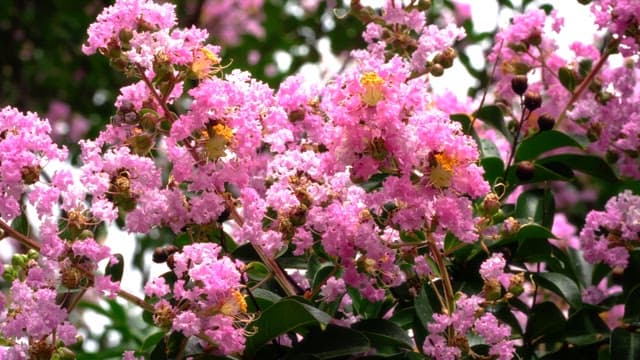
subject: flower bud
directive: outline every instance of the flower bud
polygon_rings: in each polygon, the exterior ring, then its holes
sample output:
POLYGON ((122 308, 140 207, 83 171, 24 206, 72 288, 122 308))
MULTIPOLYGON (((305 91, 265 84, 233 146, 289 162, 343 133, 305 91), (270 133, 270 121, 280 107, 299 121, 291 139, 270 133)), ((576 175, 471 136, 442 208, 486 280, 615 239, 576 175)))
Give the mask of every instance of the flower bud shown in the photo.
POLYGON ((508 217, 504 222, 502 231, 504 236, 507 237, 513 236, 513 235, 517 234, 520 228, 520 224, 518 220, 512 217, 508 217))
POLYGON ((170 254, 166 260, 167 266, 172 270, 174 270, 175 266, 175 261, 174 254, 170 254))
POLYGON ((539 116, 537 121, 538 125, 540 131, 545 131, 553 129, 555 125, 555 119, 549 115, 548 114, 544 114, 540 116, 539 116))
POLYGON ((23 254, 15 254, 12 256, 11 263, 14 267, 24 267, 27 263, 29 259, 28 259, 27 255, 23 254))
POLYGON ((130 29, 126 28, 122 28, 124 29, 121 29, 118 35, 119 39, 121 42, 126 44, 127 43, 132 39, 134 34, 133 33, 130 29))
POLYGON ((60 278, 61 280, 61 284, 68 289, 76 289, 80 287, 84 278, 84 275, 81 270, 80 270, 74 266, 67 266, 61 270, 61 274, 60 278))
POLYGON ((514 295, 515 296, 519 296, 524 290, 524 273, 520 273, 518 274, 514 274, 510 277, 509 284, 508 292, 514 295))
POLYGON ((518 95, 522 96, 526 91, 528 87, 528 79, 526 75, 517 75, 512 78, 511 83, 511 87, 514 92, 518 95))
POLYGON ((166 329, 170 328, 175 317, 175 315, 171 306, 169 303, 165 303, 156 307, 154 312, 153 317, 154 324, 159 327, 166 329))
POLYGON ((17 269, 11 265, 7 264, 4 264, 4 269, 2 273, 2 278, 9 283, 12 283, 17 277, 18 279, 18 269, 17 269))
POLYGON ((140 125, 144 130, 151 131, 155 130, 158 119, 157 115, 151 112, 146 112, 140 119, 140 125))
POLYGON ((168 256, 164 248, 160 247, 156 247, 153 252, 152 259, 153 263, 163 263, 167 260, 168 256))
POLYGON ((444 72, 444 68, 441 64, 435 63, 431 66, 430 70, 430 74, 435 77, 439 77, 443 75, 444 72))
POLYGON ((519 163, 518 164, 516 168, 516 176, 519 180, 523 181, 527 181, 532 179, 534 177, 535 171, 535 165, 530 161, 523 161, 519 163))
POLYGON ((90 238, 94 238, 94 233, 90 230, 86 229, 81 231, 77 238, 80 240, 84 240, 90 238))
POLYGON ((524 107, 530 111, 533 111, 540 107, 542 102, 542 100, 540 94, 536 92, 531 91, 527 91, 524 96, 524 107))
POLYGON ((27 255, 28 259, 33 260, 37 260, 39 256, 39 252, 34 249, 29 249, 26 255, 27 255))
POLYGON ((497 194, 493 193, 488 193, 485 197, 482 203, 482 208, 485 214, 488 215, 493 215, 497 213, 501 206, 500 199, 497 194))
POLYGON ((499 281, 495 279, 485 281, 483 288, 484 298, 489 301, 498 300, 501 296, 502 289, 501 285, 499 281))
POLYGON ((536 46, 540 45, 542 41, 542 36, 539 30, 536 29, 532 31, 532 33, 526 38, 525 42, 531 45, 536 46))
POLYGON ((125 100, 122 101, 119 108, 118 107, 118 111, 122 113, 126 113, 133 112, 135 109, 133 103, 130 101, 125 99, 125 100))
POLYGON ((51 360, 75 360, 76 356, 74 352, 70 349, 65 347, 59 347, 54 353, 51 358, 51 360))

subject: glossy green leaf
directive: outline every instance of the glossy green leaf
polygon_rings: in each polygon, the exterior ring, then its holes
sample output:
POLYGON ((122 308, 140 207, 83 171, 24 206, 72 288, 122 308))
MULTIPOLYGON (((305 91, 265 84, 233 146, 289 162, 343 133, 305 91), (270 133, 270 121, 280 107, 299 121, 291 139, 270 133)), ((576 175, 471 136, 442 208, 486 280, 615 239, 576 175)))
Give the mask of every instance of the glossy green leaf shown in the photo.
POLYGON ((549 229, 541 225, 533 223, 522 225, 517 234, 518 239, 539 238, 545 238, 543 239, 553 238, 555 239, 556 237, 549 229))
POLYGON ((582 306, 581 292, 575 281, 564 274, 549 272, 542 272, 533 275, 534 281, 541 286, 559 295, 563 298, 574 308, 578 308, 582 306))
POLYGON ((548 302, 544 302, 534 306, 528 318, 525 334, 525 339, 530 342, 534 341, 538 342, 540 341, 561 339, 564 334, 566 323, 564 316, 554 303, 548 302))
POLYGON ((315 273, 312 282, 312 288, 316 288, 320 286, 326 282, 328 278, 334 274, 336 270, 335 265, 329 262, 321 265, 319 269, 315 273))
POLYGON ((352 325, 352 328, 361 332, 369 339, 372 346, 375 347, 387 345, 397 346, 411 349, 413 345, 411 338, 407 335, 406 331, 391 321, 383 319, 364 319, 352 325))
POLYGON ((537 162, 542 165, 549 163, 560 163, 567 166, 572 169, 609 182, 617 182, 618 180, 617 176, 608 163, 599 157, 591 155, 569 154, 563 154, 546 157, 538 160, 537 162))
POLYGON ((580 346, 601 342, 607 339, 609 335, 609 329, 607 325, 600 317, 596 311, 584 309, 582 309, 569 316, 566 327, 567 331, 566 335, 567 335, 566 339, 569 343, 580 346))
POLYGON ((152 334, 146 337, 141 345, 139 350, 142 352, 147 352, 154 348, 164 337, 165 336, 165 332, 160 331, 152 334))
POLYGON ((246 268, 247 269, 247 273, 250 279, 256 281, 260 281, 270 275, 268 268, 264 264, 260 262, 255 261, 248 264, 246 268))
POLYGON ((426 327, 426 324, 432 320, 433 314, 434 312, 429 301, 425 288, 423 287, 419 295, 415 298, 414 303, 416 314, 422 325, 426 327))
POLYGON ((555 210, 555 201, 551 192, 540 189, 533 189, 524 192, 519 196, 516 203, 515 214, 516 217, 522 219, 531 219, 537 223, 548 228, 552 227, 555 210))
POLYGON ((287 359, 296 359, 300 358, 302 354, 307 354, 312 355, 320 359, 333 359, 346 356, 354 356, 368 351, 371 349, 369 340, 365 335, 358 331, 340 326, 330 325, 324 330, 313 329, 295 349, 291 356, 287 359))
POLYGON ((611 360, 635 360, 640 359, 640 333, 621 328, 615 328, 612 333, 610 338, 611 360))
POLYGON ((110 276, 112 281, 116 282, 121 281, 123 275, 124 267, 124 260, 122 254, 116 254, 112 255, 117 259, 117 262, 113 264, 110 262, 107 263, 105 269, 105 275, 110 276))
POLYGON ((625 303, 624 318, 625 322, 629 323, 633 325, 640 325, 640 286, 636 286, 633 290, 630 291, 625 303))
POLYGON ((523 140, 517 148, 515 156, 516 162, 535 159, 540 155, 548 151, 564 147, 570 147, 581 148, 580 144, 570 136, 562 132, 554 130, 549 130, 547 131, 539 132, 523 140))
POLYGON ((265 309, 259 317, 252 322, 249 326, 250 332, 254 335, 247 337, 246 348, 246 354, 253 354, 257 351, 259 347, 271 340, 285 333, 296 330, 301 327, 311 325, 326 326, 332 317, 318 309, 291 298, 285 298, 265 309))
POLYGON ((484 177, 490 185, 494 185, 496 182, 496 180, 504 175, 504 163, 501 158, 497 157, 488 157, 480 159, 480 163, 484 170, 484 177))
POLYGON ((503 114, 499 107, 494 105, 487 105, 489 106, 484 106, 478 110, 475 114, 476 117, 496 129, 505 136, 508 140, 512 140, 512 136, 506 125, 503 114))

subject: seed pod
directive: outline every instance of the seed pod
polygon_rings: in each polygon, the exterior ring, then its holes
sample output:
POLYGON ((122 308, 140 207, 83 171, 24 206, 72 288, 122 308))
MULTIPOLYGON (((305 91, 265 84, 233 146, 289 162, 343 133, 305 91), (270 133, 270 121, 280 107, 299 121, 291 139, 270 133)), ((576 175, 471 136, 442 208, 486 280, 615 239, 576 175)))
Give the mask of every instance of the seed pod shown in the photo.
POLYGON ((555 125, 555 119, 549 115, 548 114, 544 114, 539 117, 537 121, 538 125, 540 131, 545 131, 553 129, 555 125))
POLYGON ((524 96, 524 107, 530 111, 533 111, 540 107, 542 102, 542 100, 540 94, 536 92, 531 91, 527 91, 524 96))
POLYGON ((518 95, 522 96, 526 91, 528 87, 528 79, 526 75, 517 75, 512 78, 511 83, 512 90, 518 95))
POLYGON ((168 255, 163 247, 156 247, 154 250, 152 257, 152 261, 156 263, 163 263, 167 261, 168 255))

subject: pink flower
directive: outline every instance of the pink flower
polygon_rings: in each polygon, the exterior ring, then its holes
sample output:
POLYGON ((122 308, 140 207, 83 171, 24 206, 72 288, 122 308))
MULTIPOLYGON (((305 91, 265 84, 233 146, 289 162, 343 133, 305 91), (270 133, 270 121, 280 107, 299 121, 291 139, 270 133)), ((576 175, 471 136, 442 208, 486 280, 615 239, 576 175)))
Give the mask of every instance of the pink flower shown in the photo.
POLYGON ((491 257, 486 260, 481 264, 479 272, 483 279, 488 280, 496 280, 500 278, 504 273, 504 269, 506 265, 506 261, 502 253, 494 253, 491 257))

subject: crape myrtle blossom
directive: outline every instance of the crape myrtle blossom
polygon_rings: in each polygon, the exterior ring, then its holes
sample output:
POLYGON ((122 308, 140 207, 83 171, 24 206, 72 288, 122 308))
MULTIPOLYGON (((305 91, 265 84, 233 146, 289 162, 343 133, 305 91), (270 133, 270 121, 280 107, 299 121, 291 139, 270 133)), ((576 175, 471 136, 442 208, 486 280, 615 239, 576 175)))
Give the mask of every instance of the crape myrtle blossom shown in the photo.
POLYGON ((560 68, 567 65, 567 61, 559 56, 556 51, 558 46, 553 36, 554 33, 559 33, 564 21, 553 11, 548 17, 542 9, 532 9, 514 17, 510 25, 497 32, 495 44, 488 57, 490 63, 497 64, 496 79, 496 96, 516 105, 520 102, 512 101, 516 95, 511 89, 511 80, 515 75, 534 74, 538 81, 529 81, 529 90, 543 93, 554 101, 544 101, 537 114, 547 113, 553 116, 559 115, 562 106, 569 100, 571 93, 565 89, 559 80, 557 74, 560 68))
POLYGON ((629 251, 636 248, 639 240, 640 228, 640 197, 627 190, 607 202, 604 211, 593 210, 587 214, 586 223, 580 234, 580 238, 585 258, 589 263, 603 262, 612 267, 619 267, 624 268, 628 265, 629 251))
POLYGON ((591 3, 590 8, 595 17, 595 23, 601 28, 605 28, 612 32, 620 42, 619 49, 624 56, 629 56, 635 54, 639 48, 637 33, 638 33, 640 24, 640 3, 633 0, 596 0, 591 3))
POLYGON ((153 317, 155 324, 160 327, 182 332, 186 336, 197 336, 204 347, 225 355, 239 353, 243 350, 245 338, 243 325, 251 319, 246 315, 247 305, 241 291, 241 271, 244 266, 241 262, 232 260, 221 254, 220 246, 210 243, 187 245, 179 252, 173 254, 172 271, 177 280, 170 286, 164 277, 153 278, 144 288, 147 296, 159 299, 155 306, 153 317))
POLYGON ((12 107, 6 107, 0 110, 0 218, 10 220, 19 215, 21 211, 20 206, 20 197, 26 192, 29 187, 39 181, 41 169, 46 166, 49 161, 57 160, 64 161, 67 156, 67 150, 59 147, 53 143, 50 136, 51 127, 48 121, 40 119, 35 113, 23 113, 12 107))
POLYGON ((443 314, 434 314, 433 321, 427 324, 429 334, 426 338, 423 347, 424 353, 438 360, 454 360, 462 358, 463 354, 461 348, 469 349, 468 338, 468 333, 473 332, 481 336, 490 347, 489 354, 501 360, 513 359, 515 351, 515 342, 509 339, 511 332, 510 327, 500 323, 492 313, 486 311, 481 307, 483 299, 475 295, 469 296, 461 294, 451 315, 443 314), (454 338, 448 338, 449 334, 446 329, 453 329, 454 338))

